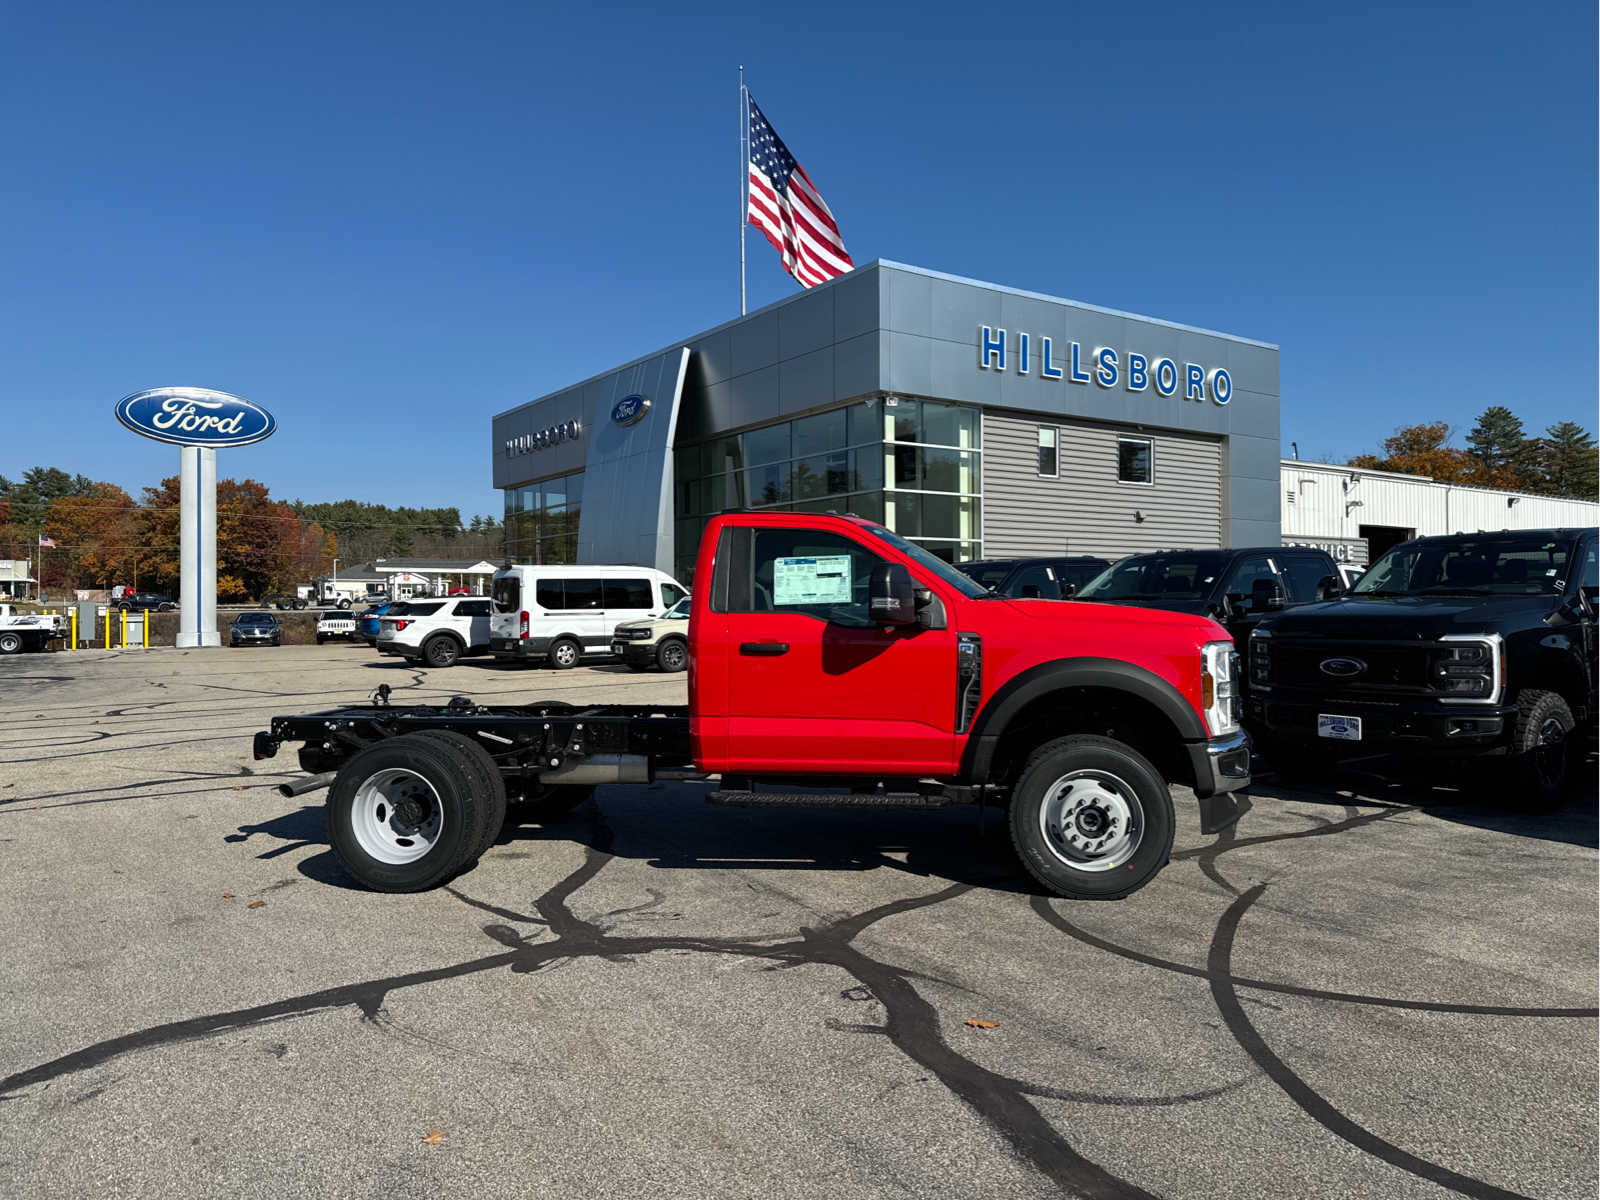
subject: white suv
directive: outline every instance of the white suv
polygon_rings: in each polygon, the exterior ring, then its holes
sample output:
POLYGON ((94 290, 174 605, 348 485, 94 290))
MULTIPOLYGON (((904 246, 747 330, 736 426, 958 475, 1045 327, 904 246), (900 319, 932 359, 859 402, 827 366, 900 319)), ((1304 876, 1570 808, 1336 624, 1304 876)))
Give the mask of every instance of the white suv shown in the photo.
POLYGON ((396 604, 380 620, 377 647, 380 653, 397 655, 438 668, 453 666, 462 657, 489 652, 491 601, 486 597, 455 597, 444 599, 422 599, 396 604))
POLYGON ((665 672, 677 672, 685 670, 688 664, 688 649, 687 632, 691 606, 691 598, 685 597, 660 617, 619 623, 614 631, 611 649, 631 670, 638 671, 656 667, 665 672))
POLYGON ((344 638, 350 640, 359 640, 358 623, 355 615, 348 611, 333 609, 319 615, 316 627, 316 641, 319 646, 331 638, 344 638))

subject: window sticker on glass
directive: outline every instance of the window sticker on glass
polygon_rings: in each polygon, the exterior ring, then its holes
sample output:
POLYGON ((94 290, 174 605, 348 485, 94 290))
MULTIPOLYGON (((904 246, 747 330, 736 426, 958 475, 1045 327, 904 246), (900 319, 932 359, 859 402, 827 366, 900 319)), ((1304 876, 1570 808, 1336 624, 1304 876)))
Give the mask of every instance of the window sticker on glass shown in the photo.
POLYGON ((849 555, 808 557, 779 557, 774 561, 774 605, 794 605, 848 603, 852 601, 851 560, 849 555))

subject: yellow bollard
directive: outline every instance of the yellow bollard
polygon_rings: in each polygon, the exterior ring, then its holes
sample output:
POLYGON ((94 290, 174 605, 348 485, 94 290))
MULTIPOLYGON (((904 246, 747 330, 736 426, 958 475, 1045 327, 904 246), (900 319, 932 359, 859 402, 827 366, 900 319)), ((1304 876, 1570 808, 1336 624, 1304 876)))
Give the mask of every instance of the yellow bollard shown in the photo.
POLYGON ((105 648, 111 648, 111 642, 112 614, 114 610, 108 606, 105 615, 105 631, 104 638, 105 648))
POLYGON ((150 616, 147 611, 142 624, 142 640, 143 648, 149 648, 149 638, 150 616))
POLYGON ((126 648, 127 644, 127 630, 128 614, 127 610, 122 610, 120 618, 120 634, 119 643, 121 648, 126 648))
POLYGON ((69 649, 74 650, 78 649, 78 616, 77 609, 74 607, 69 616, 69 622, 70 638, 69 649))

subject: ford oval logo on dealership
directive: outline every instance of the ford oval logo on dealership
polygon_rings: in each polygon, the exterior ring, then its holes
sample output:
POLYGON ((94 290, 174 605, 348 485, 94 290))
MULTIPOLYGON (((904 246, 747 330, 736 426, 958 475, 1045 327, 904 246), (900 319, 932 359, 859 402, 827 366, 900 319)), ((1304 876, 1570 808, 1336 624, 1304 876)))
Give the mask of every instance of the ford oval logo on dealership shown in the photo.
POLYGON ((276 419, 263 408, 243 398, 211 389, 187 387, 167 387, 143 390, 125 397, 116 404, 115 413, 120 423, 143 436, 172 444, 211 447, 241 446, 264 440, 276 430, 276 419))
POLYGON ((649 398, 640 394, 632 394, 619 401, 612 409, 612 419, 617 425, 626 427, 635 424, 647 414, 651 406, 649 398))
POLYGON ((1320 670, 1327 675, 1338 677, 1351 677, 1361 673, 1366 670, 1366 664, 1360 660, 1346 657, 1336 657, 1321 661, 1320 670))

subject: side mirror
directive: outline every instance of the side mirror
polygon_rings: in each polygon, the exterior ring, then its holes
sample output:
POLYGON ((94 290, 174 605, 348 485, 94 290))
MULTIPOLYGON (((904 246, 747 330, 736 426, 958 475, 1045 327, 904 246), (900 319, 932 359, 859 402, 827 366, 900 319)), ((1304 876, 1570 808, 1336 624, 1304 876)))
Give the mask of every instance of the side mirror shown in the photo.
POLYGON ((1252 584, 1249 610, 1253 613, 1262 613, 1281 610, 1284 604, 1284 597, 1282 588, 1275 580, 1257 579, 1252 584))
POLYGON ((1338 577, 1333 575, 1323 577, 1318 583, 1316 591, 1316 599, 1320 601, 1333 599, 1343 595, 1344 589, 1338 577))
POLYGON ((908 569, 901 563, 879 563, 873 567, 869 581, 869 610, 871 619, 875 624, 896 626, 914 624, 918 621, 914 585, 908 569))
POLYGON ((1061 598, 1066 599, 1074 597, 1077 591, 1077 585, 1073 583, 1064 581, 1059 584, 1061 598))

